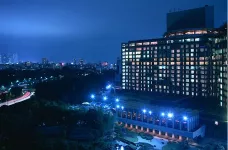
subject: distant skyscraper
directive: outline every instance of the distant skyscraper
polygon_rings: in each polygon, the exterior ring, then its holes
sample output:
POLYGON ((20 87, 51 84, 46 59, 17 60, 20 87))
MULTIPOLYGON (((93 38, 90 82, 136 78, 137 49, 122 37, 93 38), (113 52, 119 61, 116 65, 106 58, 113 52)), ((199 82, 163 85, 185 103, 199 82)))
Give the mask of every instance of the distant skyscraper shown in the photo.
POLYGON ((84 60, 82 59, 80 59, 79 64, 82 65, 84 64, 84 60))
POLYGON ((48 59, 46 58, 42 58, 42 64, 48 64, 48 59))
POLYGON ((6 64, 10 63, 11 59, 7 53, 2 53, 1 56, 1 60, 2 64, 6 64))
POLYGON ((75 64, 77 64, 77 61, 75 57, 73 60, 74 65, 75 64))
POLYGON ((18 63, 19 62, 18 58, 18 54, 17 53, 13 53, 12 56, 13 62, 11 63, 18 63))

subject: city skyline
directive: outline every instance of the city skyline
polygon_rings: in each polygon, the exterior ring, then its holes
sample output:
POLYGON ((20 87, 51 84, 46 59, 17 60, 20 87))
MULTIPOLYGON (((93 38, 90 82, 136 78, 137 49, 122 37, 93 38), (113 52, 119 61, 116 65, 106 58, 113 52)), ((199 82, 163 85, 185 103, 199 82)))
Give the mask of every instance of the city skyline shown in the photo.
POLYGON ((13 0, 9 1, 2 1, 0 5, 1 11, 0 19, 4 22, 0 26, 0 45, 1 51, 17 52, 20 57, 20 60, 27 61, 33 61, 40 62, 41 58, 46 57, 50 60, 55 62, 68 61, 75 58, 73 57, 82 58, 91 62, 96 62, 102 60, 111 62, 115 62, 120 53, 119 47, 122 41, 141 39, 147 39, 160 37, 166 31, 165 22, 165 16, 169 11, 190 9, 204 6, 205 5, 214 6, 215 10, 215 27, 220 26, 226 19, 226 14, 227 12, 225 0, 220 1, 212 0, 180 2, 175 0, 168 1, 158 1, 155 6, 154 2, 150 1, 137 2, 133 3, 130 1, 117 1, 110 3, 104 1, 101 5, 99 3, 84 1, 79 1, 75 2, 71 1, 63 2, 59 1, 55 1, 44 2, 46 1, 20 3, 20 4, 13 0), (163 5, 164 2, 168 5, 163 5), (106 60, 104 60, 104 55, 106 60))

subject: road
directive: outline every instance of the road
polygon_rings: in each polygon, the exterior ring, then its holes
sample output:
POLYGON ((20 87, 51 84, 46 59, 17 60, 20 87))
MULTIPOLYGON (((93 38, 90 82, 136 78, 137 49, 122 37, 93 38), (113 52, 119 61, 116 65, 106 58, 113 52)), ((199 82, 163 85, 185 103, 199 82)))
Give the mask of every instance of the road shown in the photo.
POLYGON ((8 106, 24 101, 30 99, 32 95, 33 97, 34 93, 35 92, 26 92, 24 95, 18 98, 14 99, 1 103, 0 102, 0 107, 4 106, 4 105, 8 106))

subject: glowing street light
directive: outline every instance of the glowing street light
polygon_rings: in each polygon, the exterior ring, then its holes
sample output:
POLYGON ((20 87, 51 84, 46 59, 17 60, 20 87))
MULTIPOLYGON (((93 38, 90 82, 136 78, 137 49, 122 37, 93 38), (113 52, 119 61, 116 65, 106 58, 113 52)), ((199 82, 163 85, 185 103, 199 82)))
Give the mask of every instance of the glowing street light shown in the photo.
POLYGON ((95 95, 93 94, 92 93, 90 97, 92 98, 90 99, 95 99, 95 95))
POLYGON ((116 108, 120 108, 119 104, 118 106, 117 104, 116 108))
POLYGON ((150 116, 152 112, 150 110, 149 112, 150 116))
POLYGON ((171 118, 173 117, 173 113, 168 113, 168 117, 171 118))
POLYGON ((105 96, 104 95, 103 100, 107 100, 107 96, 105 96))
POLYGON ((146 113, 146 109, 143 109, 143 113, 146 113))
POLYGON ((112 87, 111 84, 107 85, 106 88, 107 90, 111 88, 112 87))
POLYGON ((117 98, 114 100, 117 102, 119 102, 119 99, 117 98))
POLYGON ((121 109, 123 110, 124 108, 122 105, 121 109))
POLYGON ((186 120, 184 121, 188 120, 187 116, 183 116, 183 120, 186 120))
POLYGON ((162 111, 161 116, 165 116, 165 112, 164 114, 162 111))

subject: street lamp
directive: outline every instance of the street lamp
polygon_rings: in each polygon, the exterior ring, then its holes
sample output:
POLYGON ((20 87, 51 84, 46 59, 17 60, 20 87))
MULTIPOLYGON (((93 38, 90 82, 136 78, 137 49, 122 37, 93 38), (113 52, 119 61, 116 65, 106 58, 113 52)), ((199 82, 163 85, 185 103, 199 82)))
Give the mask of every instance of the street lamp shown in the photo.
POLYGON ((111 88, 113 86, 110 84, 106 86, 106 88, 107 90, 111 88))
POLYGON ((107 96, 104 96, 103 99, 105 102, 107 100, 107 96))
POLYGON ((163 112, 162 111, 161 116, 165 116, 165 113, 163 112))
POLYGON ((173 113, 168 113, 168 117, 171 118, 173 117, 173 113))
POLYGON ((116 108, 119 108, 121 106, 117 105, 116 108))
POLYGON ((114 100, 117 102, 119 102, 119 99, 117 98, 114 100))
POLYGON ((188 119, 187 116, 183 116, 183 120, 187 121, 186 120, 188 119))
POLYGON ((146 113, 146 109, 143 109, 143 113, 146 113))
POLYGON ((150 116, 152 112, 150 110, 149 112, 150 116))
POLYGON ((90 99, 95 99, 95 95, 93 94, 92 93, 90 97, 92 98, 90 99))
POLYGON ((123 111, 124 107, 124 106, 122 106, 121 108, 123 111))

